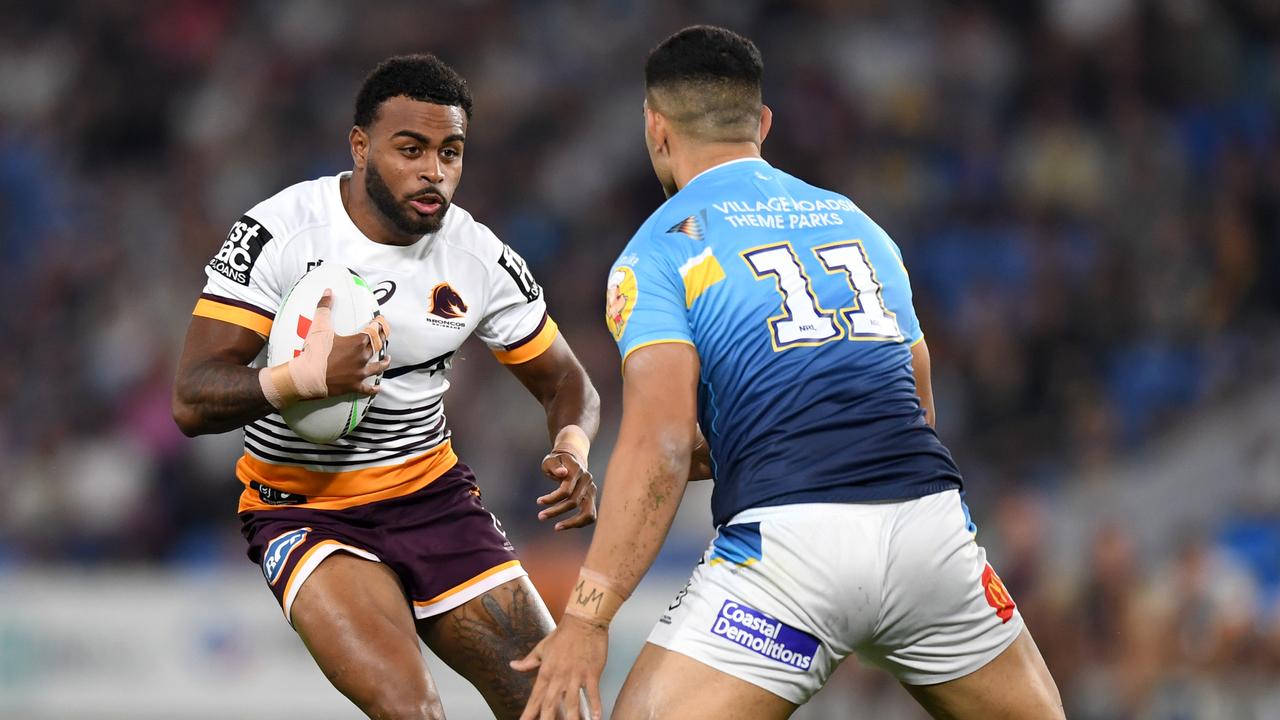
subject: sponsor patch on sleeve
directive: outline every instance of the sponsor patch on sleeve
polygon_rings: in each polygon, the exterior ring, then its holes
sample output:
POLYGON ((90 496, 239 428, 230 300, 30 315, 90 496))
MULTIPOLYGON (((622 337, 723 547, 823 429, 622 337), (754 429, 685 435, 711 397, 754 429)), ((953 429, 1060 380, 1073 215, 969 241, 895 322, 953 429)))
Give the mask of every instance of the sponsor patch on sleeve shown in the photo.
POLYGON ((627 323, 634 309, 638 294, 637 280, 631 268, 626 266, 620 266, 612 272, 608 282, 606 294, 606 322, 615 341, 621 341, 627 323))
POLYGON ((802 630, 790 626, 760 611, 730 598, 724 602, 711 627, 711 633, 724 638, 764 657, 798 670, 807 671, 812 667, 819 643, 816 637, 802 630))
POLYGON ((535 280, 525 261, 514 251, 504 243, 502 252, 498 259, 498 263, 512 278, 521 294, 525 297, 527 302, 531 303, 537 300, 542 294, 542 290, 535 280))
POLYGON ((248 287, 252 269, 263 248, 273 237, 263 224, 244 214, 231 228, 226 239, 217 254, 209 263, 209 267, 231 280, 248 287))
POLYGON ((288 559, 294 550, 304 542, 310 531, 310 526, 281 534, 269 542, 263 553, 261 564, 264 576, 270 585, 275 585, 282 575, 288 559))

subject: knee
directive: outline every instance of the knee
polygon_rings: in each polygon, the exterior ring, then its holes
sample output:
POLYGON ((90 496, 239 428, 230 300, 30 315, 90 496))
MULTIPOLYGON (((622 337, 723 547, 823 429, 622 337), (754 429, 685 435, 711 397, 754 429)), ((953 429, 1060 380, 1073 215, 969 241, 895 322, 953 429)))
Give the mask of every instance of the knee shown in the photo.
POLYGON ((445 716, 441 704, 434 694, 428 697, 391 697, 380 699, 361 708, 371 720, 444 720, 445 716))
POLYGON ((358 705, 371 720, 444 720, 445 714, 438 695, 429 679, 423 678, 404 678, 401 682, 389 681, 381 685, 375 695, 358 705))

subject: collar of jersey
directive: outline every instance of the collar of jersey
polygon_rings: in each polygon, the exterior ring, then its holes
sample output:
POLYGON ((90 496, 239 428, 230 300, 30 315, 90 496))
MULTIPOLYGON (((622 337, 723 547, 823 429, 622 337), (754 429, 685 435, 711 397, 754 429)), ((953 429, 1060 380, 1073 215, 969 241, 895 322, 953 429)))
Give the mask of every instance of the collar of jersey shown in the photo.
POLYGON ((758 157, 744 157, 727 161, 708 168, 702 171, 689 180, 681 190, 682 192, 688 188, 695 182, 701 178, 729 166, 747 163, 759 163, 768 166, 768 162, 758 157))

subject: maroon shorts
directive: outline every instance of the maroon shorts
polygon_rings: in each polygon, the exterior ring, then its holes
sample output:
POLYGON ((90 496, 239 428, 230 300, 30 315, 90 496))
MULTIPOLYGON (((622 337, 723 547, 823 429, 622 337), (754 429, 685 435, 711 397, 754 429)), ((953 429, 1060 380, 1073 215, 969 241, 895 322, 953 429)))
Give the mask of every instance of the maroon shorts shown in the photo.
POLYGON ((321 561, 336 551, 383 563, 397 575, 418 619, 446 612, 506 582, 527 575, 495 517, 483 507, 471 469, 460 462, 421 490, 404 496, 337 511, 292 507, 241 513, 242 531, 249 544, 247 555, 260 566, 287 619, 299 589, 321 561))

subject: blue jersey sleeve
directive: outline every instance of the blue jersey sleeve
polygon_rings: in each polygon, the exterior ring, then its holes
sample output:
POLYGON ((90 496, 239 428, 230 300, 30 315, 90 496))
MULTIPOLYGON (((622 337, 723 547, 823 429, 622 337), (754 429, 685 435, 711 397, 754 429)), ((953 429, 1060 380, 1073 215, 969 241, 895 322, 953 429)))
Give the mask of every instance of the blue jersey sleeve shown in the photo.
POLYGON ((890 275, 893 282, 881 283, 887 286, 883 296, 887 309, 895 314, 901 332, 905 341, 909 346, 913 346, 924 338, 912 301, 913 295, 907 270, 903 261, 900 249, 883 230, 873 223, 876 232, 880 235, 891 258, 891 263, 885 263, 883 267, 876 267, 879 271, 890 275))
POLYGON ((685 303, 685 292, 677 270, 671 266, 669 259, 655 253, 641 255, 629 252, 623 255, 610 273, 606 294, 606 322, 613 337, 618 344, 624 363, 627 356, 639 347, 666 342, 693 344, 685 303))

